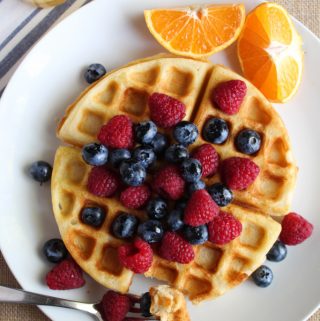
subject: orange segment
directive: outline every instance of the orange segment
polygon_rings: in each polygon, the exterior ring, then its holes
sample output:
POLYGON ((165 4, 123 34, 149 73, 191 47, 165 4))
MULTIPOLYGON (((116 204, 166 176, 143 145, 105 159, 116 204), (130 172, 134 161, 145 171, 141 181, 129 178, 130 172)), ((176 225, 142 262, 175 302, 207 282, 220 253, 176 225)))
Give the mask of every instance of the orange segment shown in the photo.
POLYGON ((245 10, 243 4, 237 5, 213 5, 193 6, 175 9, 162 9, 146 10, 144 13, 148 29, 159 43, 168 50, 175 54, 198 58, 206 57, 225 48, 237 39, 245 20, 245 10))
POLYGON ((284 102, 290 99, 296 92, 301 81, 303 65, 303 60, 302 41, 295 28, 289 15, 283 7, 273 3, 263 3, 249 13, 238 41, 238 55, 244 75, 256 86, 260 89, 269 100, 276 102, 284 102))

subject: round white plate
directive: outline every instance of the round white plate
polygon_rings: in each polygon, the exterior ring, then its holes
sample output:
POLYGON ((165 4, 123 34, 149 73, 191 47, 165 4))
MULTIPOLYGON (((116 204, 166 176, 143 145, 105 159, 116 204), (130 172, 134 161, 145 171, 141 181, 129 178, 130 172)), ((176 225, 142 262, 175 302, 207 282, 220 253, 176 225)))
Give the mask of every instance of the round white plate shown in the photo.
MULTIPOLYGON (((52 213, 50 197, 50 184, 39 186, 27 176, 27 168, 34 160, 43 159, 52 163, 54 154, 59 142, 55 136, 55 128, 67 105, 72 102, 86 85, 83 79, 83 69, 92 62, 102 62, 109 70, 135 59, 164 51, 149 34, 143 18, 143 9, 155 6, 170 6, 181 5, 181 0, 163 0, 157 3, 146 0, 97 0, 79 10, 61 23, 38 43, 24 61, 10 81, 0 103, 0 145, 1 155, 0 178, 0 201, 1 205, 0 224, 0 239, 1 249, 13 273, 23 288, 31 291, 91 302, 99 299, 105 290, 89 278, 85 288, 69 291, 51 291, 45 285, 44 276, 51 267, 41 255, 42 244, 48 239, 59 235, 52 213)), ((247 321, 301 321, 316 309, 320 301, 320 251, 319 193, 320 187, 319 167, 320 161, 319 91, 320 87, 320 41, 297 21, 297 27, 303 38, 305 51, 305 68, 302 84, 297 95, 288 103, 283 106, 276 106, 287 126, 292 140, 294 153, 300 168, 293 209, 303 215, 315 225, 313 236, 299 247, 290 247, 287 259, 281 263, 266 263, 274 270, 274 283, 267 289, 258 288, 249 281, 216 300, 196 306, 189 305, 192 320, 247 321)), ((54 321, 76 320, 81 321, 92 320, 87 314, 63 309, 46 307, 41 309, 54 321)), ((234 45, 225 51, 214 56, 212 61, 226 64, 239 72, 234 45)), ((138 276, 131 289, 138 294, 144 292, 152 282, 138 276)), ((248 10, 259 2, 246 0, 248 10)), ((197 2, 197 0, 185 0, 184 4, 197 2)), ((198 0, 203 3, 212 1, 198 0)))

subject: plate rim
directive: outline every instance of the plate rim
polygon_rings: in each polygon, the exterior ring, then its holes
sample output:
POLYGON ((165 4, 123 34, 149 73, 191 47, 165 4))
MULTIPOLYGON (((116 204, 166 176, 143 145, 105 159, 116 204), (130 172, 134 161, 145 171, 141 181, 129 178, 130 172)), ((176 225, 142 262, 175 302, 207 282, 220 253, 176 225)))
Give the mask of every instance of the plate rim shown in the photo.
MULTIPOLYGON (((61 21, 51 28, 42 38, 38 40, 36 44, 32 47, 19 64, 19 65, 10 78, 0 98, 0 118, 4 115, 6 111, 3 107, 7 98, 8 88, 10 89, 13 85, 17 76, 27 63, 30 58, 38 49, 47 38, 58 29, 62 29, 64 24, 68 22, 70 19, 74 19, 84 11, 89 10, 89 8, 96 6, 98 7, 105 0, 97 0, 87 3, 66 17, 61 21)), ((294 16, 290 15, 295 25, 298 25, 305 32, 320 46, 320 38, 304 24, 296 18, 294 16)), ((0 249, 4 259, 12 274, 22 289, 20 278, 14 273, 13 264, 7 260, 7 251, 3 246, 1 235, 0 236, 0 249)), ((305 321, 313 315, 320 307, 320 297, 319 300, 318 305, 308 312, 305 318, 300 321, 305 321)), ((37 306, 45 316, 51 320, 50 317, 47 313, 45 306, 37 306)), ((266 1, 262 0, 254 0, 257 5, 266 1)), ((201 2, 201 0, 193 0, 196 2, 201 2)), ((2 139, 0 139, 1 144, 2 139)))

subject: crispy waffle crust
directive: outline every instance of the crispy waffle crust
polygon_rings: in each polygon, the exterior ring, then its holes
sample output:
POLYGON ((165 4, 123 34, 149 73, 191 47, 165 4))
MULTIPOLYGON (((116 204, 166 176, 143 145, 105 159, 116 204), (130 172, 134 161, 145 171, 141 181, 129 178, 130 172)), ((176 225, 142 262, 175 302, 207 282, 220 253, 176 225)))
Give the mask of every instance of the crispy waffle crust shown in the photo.
MULTIPOLYGON (((158 56, 135 62, 110 73, 87 89, 67 110, 57 129, 58 138, 76 147, 59 147, 56 154, 52 179, 52 197, 54 213, 63 239, 72 256, 84 270, 100 283, 109 288, 122 292, 128 291, 133 275, 131 271, 122 267, 117 258, 117 248, 124 242, 112 236, 110 225, 118 212, 126 210, 119 201, 117 196, 113 198, 100 198, 88 193, 86 186, 90 168, 82 159, 79 147, 96 140, 96 136, 101 126, 114 116, 120 114, 127 114, 134 122, 149 119, 147 104, 148 96, 154 92, 162 92, 183 101, 187 107, 187 114, 185 118, 194 121, 201 132, 207 118, 218 115, 229 123, 231 134, 227 142, 222 145, 214 145, 222 159, 232 156, 245 156, 237 151, 234 146, 234 138, 242 128, 256 129, 262 135, 262 145, 258 154, 250 157, 260 166, 261 172, 257 180, 247 190, 235 192, 234 200, 225 210, 231 213, 242 222, 243 230, 240 237, 224 246, 216 246, 209 242, 195 247, 196 257, 194 261, 186 265, 170 262, 159 257, 155 254, 152 266, 145 275, 165 281, 184 292, 195 303, 219 296, 244 280, 265 260, 265 256, 279 235, 281 226, 267 214, 279 216, 287 213, 289 209, 297 171, 291 152, 287 132, 279 116, 270 104, 255 87, 235 73, 224 67, 207 62, 177 57, 158 56), (248 92, 238 114, 231 116, 224 114, 212 105, 209 98, 212 90, 218 83, 232 79, 240 79, 246 81, 248 92), (96 204, 106 209, 107 217, 101 228, 95 229, 82 223, 79 217, 81 209, 88 204, 96 204)), ((129 211, 142 219, 146 218, 144 211, 129 211)), ((207 185, 219 179, 219 174, 206 180, 207 185)), ((194 146, 204 143, 204 139, 200 137, 194 146)))

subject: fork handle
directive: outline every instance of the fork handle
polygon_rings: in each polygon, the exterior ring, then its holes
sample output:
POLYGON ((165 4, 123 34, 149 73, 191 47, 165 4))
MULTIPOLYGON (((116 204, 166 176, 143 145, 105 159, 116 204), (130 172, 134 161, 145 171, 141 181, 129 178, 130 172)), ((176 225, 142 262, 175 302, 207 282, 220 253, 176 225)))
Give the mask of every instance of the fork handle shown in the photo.
POLYGON ((23 304, 40 305, 53 306, 74 309, 81 310, 88 313, 96 314, 97 310, 94 308, 94 304, 85 303, 79 302, 42 295, 17 289, 9 288, 11 287, 0 286, 0 302, 23 304))

